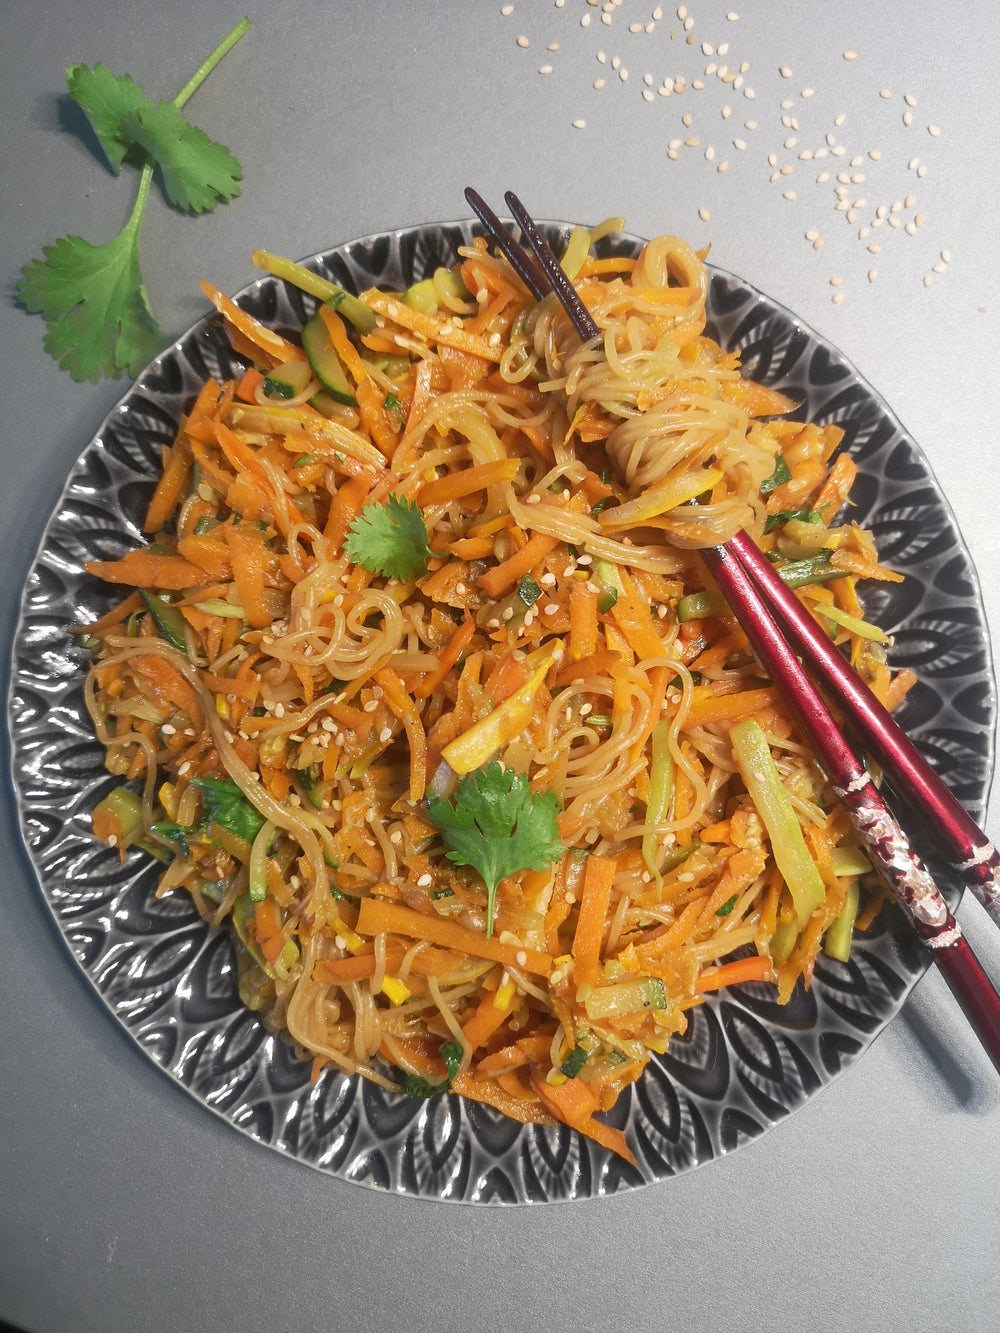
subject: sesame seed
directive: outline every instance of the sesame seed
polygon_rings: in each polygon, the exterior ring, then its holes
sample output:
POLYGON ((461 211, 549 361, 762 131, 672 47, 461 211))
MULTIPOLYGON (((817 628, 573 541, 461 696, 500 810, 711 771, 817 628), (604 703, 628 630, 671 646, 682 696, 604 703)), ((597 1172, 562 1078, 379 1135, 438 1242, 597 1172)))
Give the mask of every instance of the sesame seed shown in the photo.
POLYGON ((622 82, 627 82, 629 75, 627 68, 621 68, 619 71, 619 77, 622 82))
POLYGON ((779 74, 784 78, 791 78, 793 74, 792 69, 786 65, 779 66, 779 74))
POLYGON ((812 87, 807 87, 802 90, 800 95, 803 99, 807 99, 814 96, 815 91, 812 87))
POLYGON ((923 285, 925 288, 930 286, 933 281, 932 274, 926 274, 923 279, 923 285))
POLYGON ((586 124, 585 120, 581 119, 574 119, 572 122, 572 126, 574 129, 581 130, 585 128, 586 124))
POLYGON ((888 89, 884 88, 879 91, 880 98, 887 100, 892 98, 892 92, 888 89))
POLYGON ((526 49, 530 47, 530 40, 524 35, 520 35, 516 40, 519 47, 523 49, 526 49))
POLYGON ((881 151, 877 149, 868 149, 868 157, 874 161, 879 161, 882 157, 881 151))
POLYGON ((831 298, 833 303, 838 304, 842 302, 844 298, 844 292, 837 291, 831 298))
POLYGON ((942 273, 946 271, 947 265, 942 261, 937 261, 932 267, 932 271, 936 273, 942 273))
POLYGON ((698 216, 702 221, 706 221, 710 220, 710 213, 708 209, 704 207, 700 207, 698 211, 698 216))
POLYGON ((427 887, 431 885, 433 881, 432 875, 429 873, 425 873, 418 877, 416 883, 418 887, 427 887))
POLYGON ((903 125, 907 127, 911 126, 913 122, 913 113, 909 110, 903 113, 902 120, 903 125))
POLYGON ((843 278, 838 276, 839 277, 834 277, 829 280, 831 286, 841 286, 845 280, 843 278))
POLYGON ((714 147, 710 145, 705 150, 704 156, 706 160, 711 161, 715 159, 715 151, 714 147))
POLYGON ((793 201, 797 198, 796 191, 784 191, 783 194, 783 198, 789 201, 793 201))
POLYGON ((746 143, 742 138, 737 138, 732 141, 733 145, 736 149, 741 151, 746 149, 746 143))
POLYGON ((550 74, 553 70, 553 66, 551 64, 547 64, 539 67, 539 74, 544 75, 550 74))
POLYGON ((506 4, 501 8, 501 12, 502 16, 509 16, 513 13, 514 9, 514 4, 506 4))
POLYGON ((551 52, 557 52, 560 48, 559 42, 553 42, 548 44, 546 49, 551 52))
POLYGON ((950 250, 942 250, 940 253, 942 259, 945 263, 949 263, 951 260, 951 254, 950 250))
POLYGON ((392 737, 392 729, 389 727, 384 727, 379 734, 379 741, 382 743, 387 743, 392 737))
POLYGON ((812 241, 818 238, 819 233, 814 230, 810 230, 805 233, 805 239, 812 241))
POLYGON ((904 100, 907 105, 911 107, 917 105, 917 99, 912 94, 908 93, 904 95, 904 100))
POLYGON ((940 127, 932 124, 927 127, 929 134, 933 137, 939 137, 941 133, 940 127))
POLYGON ((843 53, 843 58, 848 61, 855 61, 858 57, 858 53, 852 50, 848 50, 843 53))
POLYGON ((868 271, 867 276, 869 283, 874 283, 877 277, 877 270, 873 268, 868 271))

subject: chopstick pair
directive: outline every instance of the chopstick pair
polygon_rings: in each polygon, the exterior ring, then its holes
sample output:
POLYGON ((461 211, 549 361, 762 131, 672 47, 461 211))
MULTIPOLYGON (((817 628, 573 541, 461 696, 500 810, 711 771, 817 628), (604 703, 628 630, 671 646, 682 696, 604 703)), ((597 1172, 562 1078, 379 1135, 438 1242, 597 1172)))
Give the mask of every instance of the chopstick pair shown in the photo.
MULTIPOLYGON (((747 533, 742 532, 723 545, 700 552, 763 666, 781 691, 899 905, 934 958, 996 1068, 1000 1071, 1000 998, 939 891, 865 767, 848 744, 799 659, 800 655, 843 713, 858 742, 879 761, 902 797, 936 822, 943 851, 995 921, 1000 925, 1000 856, 990 842, 786 585, 747 533)), ((554 291, 583 342, 599 337, 600 330, 517 195, 507 191, 504 199, 538 261, 532 260, 477 192, 469 188, 465 197, 502 253, 537 300, 554 291)))

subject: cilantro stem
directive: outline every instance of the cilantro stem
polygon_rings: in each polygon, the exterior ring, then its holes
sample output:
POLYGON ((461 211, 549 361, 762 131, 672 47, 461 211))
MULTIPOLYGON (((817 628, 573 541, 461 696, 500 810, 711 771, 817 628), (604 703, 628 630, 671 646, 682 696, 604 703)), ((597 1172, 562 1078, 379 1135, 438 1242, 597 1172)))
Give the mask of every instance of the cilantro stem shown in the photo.
POLYGON ((222 41, 198 69, 173 100, 173 104, 179 109, 184 105, 225 55, 245 33, 251 25, 250 19, 245 17, 222 41))

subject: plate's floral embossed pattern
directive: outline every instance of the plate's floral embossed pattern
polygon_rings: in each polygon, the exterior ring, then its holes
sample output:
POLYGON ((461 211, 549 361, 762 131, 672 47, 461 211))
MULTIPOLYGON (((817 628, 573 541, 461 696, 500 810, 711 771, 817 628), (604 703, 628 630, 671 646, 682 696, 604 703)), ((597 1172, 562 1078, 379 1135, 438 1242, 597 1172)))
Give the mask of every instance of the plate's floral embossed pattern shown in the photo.
MULTIPOLYGON (((891 913, 859 943, 848 966, 821 960, 812 989, 780 1009, 767 985, 743 986, 692 1011, 690 1029, 621 1099, 612 1117, 627 1128, 640 1164, 633 1169, 570 1131, 521 1127, 489 1109, 444 1096, 417 1103, 330 1072, 310 1086, 307 1069, 237 1001, 227 938, 206 928, 183 895, 154 899, 155 868, 138 854, 124 866, 89 834, 89 811, 112 784, 81 704, 85 654, 73 646, 72 629, 105 609, 109 593, 83 573, 85 560, 111 558, 142 539, 138 527, 163 445, 172 439, 178 417, 207 374, 225 378, 239 367, 214 319, 205 319, 147 368, 84 450, 45 531, 25 592, 14 648, 9 712, 14 778, 26 844, 52 914, 73 955, 113 1014, 158 1065, 214 1111, 258 1140, 338 1177, 395 1192, 439 1199, 497 1203, 563 1200, 613 1193, 693 1168, 752 1139, 797 1107, 854 1060, 897 1010, 927 962, 901 920, 891 913)), ((867 595, 868 612, 895 637, 894 659, 919 674, 903 712, 904 723, 958 795, 978 815, 985 801, 991 769, 995 700, 988 634, 973 571, 952 517, 922 455, 884 404, 836 350, 751 286, 718 270, 712 275, 710 331, 725 345, 742 349, 745 371, 801 398, 800 417, 841 423, 860 468, 854 516, 874 529, 883 558, 910 577, 902 585, 880 585, 867 595)), ((317 270, 349 288, 402 285, 452 258, 473 227, 457 223, 413 228, 352 242, 309 261, 317 270)), ((296 329, 312 308, 310 299, 267 277, 245 291, 239 303, 278 328, 296 329)), ((621 235, 603 242, 605 249, 632 250, 640 243, 621 235)), ((564 238, 567 228, 549 223, 549 235, 564 238)))

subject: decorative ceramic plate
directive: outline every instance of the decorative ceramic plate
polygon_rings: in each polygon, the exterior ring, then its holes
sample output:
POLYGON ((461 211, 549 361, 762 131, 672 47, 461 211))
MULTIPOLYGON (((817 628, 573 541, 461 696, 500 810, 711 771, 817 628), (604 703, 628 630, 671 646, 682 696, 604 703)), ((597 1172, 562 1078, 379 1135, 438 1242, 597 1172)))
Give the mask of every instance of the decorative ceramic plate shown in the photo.
MULTIPOLYGON (((927 962, 901 918, 891 911, 857 943, 848 966, 820 959, 812 989, 780 1008, 767 984, 743 985, 692 1010, 689 1030, 622 1096, 613 1114, 639 1159, 635 1169, 566 1128, 524 1127, 485 1107, 444 1094, 424 1103, 388 1094, 370 1082, 328 1072, 311 1086, 308 1069, 238 1001, 228 936, 205 926, 183 893, 155 899, 156 865, 138 852, 124 865, 90 834, 90 810, 112 785, 81 701, 87 654, 73 646, 72 630, 108 608, 109 590, 85 575, 84 561, 112 559, 141 541, 140 524, 164 446, 205 377, 230 378, 242 369, 214 318, 205 318, 146 369, 85 448, 46 528, 26 587, 14 647, 9 711, 13 773, 24 837, 44 896, 71 953, 113 1015, 158 1065, 212 1111, 264 1144, 347 1181, 430 1199, 492 1203, 537 1203, 611 1194, 689 1170, 752 1140, 805 1102, 859 1056, 900 1007, 927 962)), ((882 559, 908 576, 903 584, 880 584, 866 596, 867 614, 894 636, 893 662, 917 672, 900 719, 957 795, 979 817, 988 792, 996 702, 987 627, 969 555, 924 457, 883 402, 836 349, 747 283, 717 270, 712 273, 709 330, 724 346, 741 349, 745 372, 801 399, 801 418, 841 424, 859 468, 854 515, 875 533, 882 559)), ((350 242, 311 259, 309 266, 347 288, 402 287, 452 259, 474 231, 471 223, 415 227, 350 242)), ((242 292, 240 304, 272 327, 297 330, 314 307, 311 299, 268 276, 242 292)), ((641 242, 621 235, 601 243, 604 252, 634 252, 641 242)), ((549 238, 564 240, 568 227, 546 223, 549 238)))

